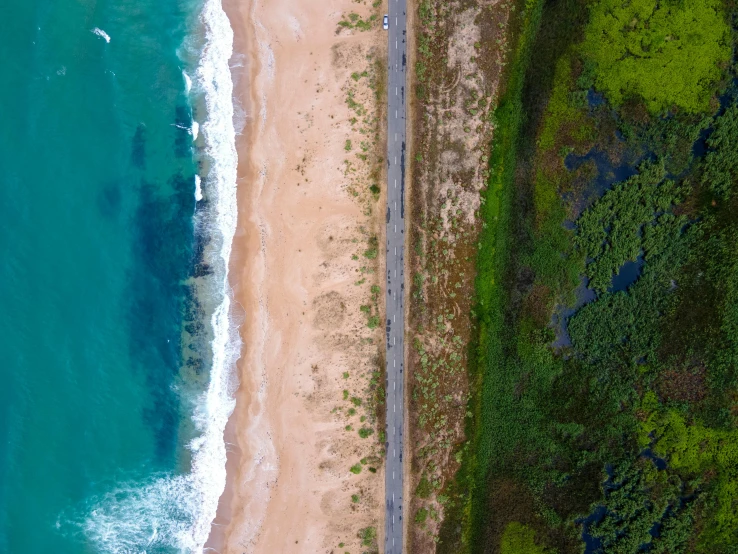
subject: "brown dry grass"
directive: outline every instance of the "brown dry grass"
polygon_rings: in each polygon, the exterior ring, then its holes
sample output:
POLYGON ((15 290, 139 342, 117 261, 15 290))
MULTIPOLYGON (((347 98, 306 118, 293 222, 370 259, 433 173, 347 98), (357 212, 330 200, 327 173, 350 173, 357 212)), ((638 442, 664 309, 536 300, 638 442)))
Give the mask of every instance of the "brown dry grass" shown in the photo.
POLYGON ((412 114, 412 158, 410 195, 411 217, 409 273, 412 279, 408 326, 409 360, 408 386, 410 419, 411 499, 408 505, 408 551, 425 553, 434 551, 446 499, 444 491, 459 466, 465 440, 464 425, 469 389, 467 369, 468 347, 473 331, 472 315, 477 239, 481 224, 478 218, 480 194, 486 184, 488 156, 494 132, 493 112, 507 53, 507 27, 512 3, 498 0, 416 0, 412 8, 417 13, 414 50, 415 70, 410 95, 416 94, 412 114), (430 484, 430 494, 424 499, 415 494, 421 479, 430 484), (422 524, 413 520, 420 509, 427 509, 428 516, 422 524))

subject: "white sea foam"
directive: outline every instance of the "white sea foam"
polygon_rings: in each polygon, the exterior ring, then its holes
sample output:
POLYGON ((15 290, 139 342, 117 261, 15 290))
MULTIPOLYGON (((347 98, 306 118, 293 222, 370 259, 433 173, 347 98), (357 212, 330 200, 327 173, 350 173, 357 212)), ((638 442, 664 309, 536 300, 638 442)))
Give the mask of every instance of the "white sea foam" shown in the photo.
POLYGON ((188 96, 192 88, 192 81, 188 74, 184 71, 182 72, 185 83, 185 94, 188 96))
POLYGON ((199 175, 195 175, 195 187, 196 185, 195 194, 196 201, 199 201, 203 199, 203 197, 201 185, 201 179, 199 175))
POLYGON ((110 43, 111 39, 111 38, 105 31, 101 29, 96 27, 96 28, 92 29, 91 32, 98 36, 102 38, 108 43, 110 43))
POLYGON ((191 128, 191 133, 193 137, 193 141, 198 139, 197 138, 199 133, 199 124, 195 121, 193 120, 191 128))
POLYGON ((229 63, 232 54, 233 32, 220 0, 206 0, 203 11, 202 20, 206 29, 207 40, 196 75, 198 85, 203 92, 208 116, 202 126, 206 155, 210 162, 210 169, 206 179, 214 224, 214 242, 219 248, 218 275, 222 298, 211 319, 213 333, 212 352, 213 356, 208 389, 198 405, 193 419, 201 435, 191 443, 193 458, 191 476, 202 499, 199 512, 193 523, 192 534, 197 553, 201 551, 210 533, 211 523, 215 518, 218 502, 226 483, 226 446, 224 440, 224 431, 229 417, 235 405, 234 394, 236 386, 235 363, 240 355, 241 344, 237 326, 231 322, 231 291, 228 275, 228 268, 237 221, 236 187, 237 173, 237 157, 233 119, 233 86, 229 63))
MULTIPOLYGON (((199 20, 206 35, 193 84, 185 74, 186 87, 192 86, 204 102, 207 114, 202 129, 208 172, 203 182, 210 200, 204 222, 210 235, 209 264, 213 271, 212 281, 206 287, 215 297, 215 307, 210 321, 212 329, 212 362, 207 390, 196 400, 193 420, 198 436, 188 444, 193 456, 190 470, 188 474, 156 476, 144 483, 123 484, 103 497, 91 499, 83 521, 72 522, 100 552, 121 553, 145 553, 147 549, 164 546, 188 553, 201 553, 207 540, 226 481, 224 429, 235 405, 234 394, 237 384, 234 370, 241 348, 238 326, 231 319, 232 300, 228 276, 228 268, 237 219, 236 192, 237 160, 234 125, 233 86, 229 65, 232 52, 233 32, 219 0, 206 0, 199 20)), ((203 198, 200 178, 196 177, 196 199, 203 198)), ((193 122, 193 136, 197 136, 198 126, 193 122)))

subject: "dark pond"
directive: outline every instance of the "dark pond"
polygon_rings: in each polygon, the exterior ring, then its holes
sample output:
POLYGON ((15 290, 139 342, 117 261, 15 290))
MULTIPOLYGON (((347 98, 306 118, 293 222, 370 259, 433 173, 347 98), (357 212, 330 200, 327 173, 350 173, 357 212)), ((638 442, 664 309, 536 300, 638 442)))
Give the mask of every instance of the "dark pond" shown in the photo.
POLYGON ((624 291, 637 280, 641 273, 644 260, 643 259, 643 255, 641 253, 635 261, 626 261, 620 268, 617 274, 613 276, 611 286, 607 291, 611 293, 620 291, 624 291))
POLYGON ((577 310, 586 304, 596 299, 596 293, 588 287, 589 279, 585 276, 581 276, 579 285, 575 291, 575 305, 570 307, 559 306, 552 316, 551 325, 555 332, 556 337, 552 345, 555 348, 561 348, 571 346, 571 341, 568 332, 567 324, 568 318, 572 316, 577 310))
POLYGON ((590 88, 587 92, 587 101, 590 108, 594 108, 599 106, 605 104, 606 100, 603 94, 597 92, 590 88))
POLYGON ((583 164, 591 160, 593 161, 597 169, 597 176, 593 181, 590 188, 587 192, 591 195, 599 197, 615 183, 626 180, 637 173, 637 166, 640 160, 635 160, 628 156, 624 156, 621 164, 615 166, 606 151, 599 149, 595 147, 584 155, 577 155, 573 153, 568 154, 564 160, 565 166, 568 170, 573 171, 577 169, 583 164))
POLYGON ((607 513, 606 506, 597 506, 590 515, 583 519, 577 520, 577 523, 582 525, 582 533, 581 538, 585 545, 585 554, 600 554, 602 551, 602 540, 594 537, 589 534, 589 529, 591 525, 600 522, 607 513))
POLYGON ((649 447, 641 452, 642 456, 652 461, 658 470, 665 470, 667 467, 667 463, 666 459, 658 457, 649 447))

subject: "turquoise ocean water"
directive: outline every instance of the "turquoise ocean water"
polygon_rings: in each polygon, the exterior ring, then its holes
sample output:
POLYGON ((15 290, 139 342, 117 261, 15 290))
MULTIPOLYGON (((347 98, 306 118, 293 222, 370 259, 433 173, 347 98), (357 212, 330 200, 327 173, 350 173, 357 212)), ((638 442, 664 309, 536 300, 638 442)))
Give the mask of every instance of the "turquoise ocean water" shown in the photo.
POLYGON ((0 281, 3 302, 0 311, 1 378, 0 393, 0 553, 200 552, 225 481, 222 431, 232 404, 231 368, 238 351, 227 285, 227 263, 235 222, 235 162, 231 81, 227 65, 233 37, 218 0, 25 0, 0 3, 0 105, 3 109, 0 145, 2 196, 0 203, 0 281))

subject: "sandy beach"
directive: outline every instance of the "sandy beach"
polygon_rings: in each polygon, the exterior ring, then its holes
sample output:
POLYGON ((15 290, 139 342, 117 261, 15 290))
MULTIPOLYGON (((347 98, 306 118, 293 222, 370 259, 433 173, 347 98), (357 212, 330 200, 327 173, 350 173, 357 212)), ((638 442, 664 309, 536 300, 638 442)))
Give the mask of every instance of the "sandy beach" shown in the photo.
POLYGON ((382 243, 382 154, 384 150, 381 71, 385 37, 381 28, 381 6, 358 4, 353 0, 310 1, 306 0, 228 0, 223 3, 235 32, 234 55, 231 62, 236 92, 245 123, 239 139, 239 223, 231 266, 235 297, 246 317, 241 329, 245 349, 238 365, 240 384, 236 408, 225 433, 229 448, 228 480, 208 546, 220 553, 359 551, 381 544, 383 477, 381 409, 376 409, 384 377, 381 320, 383 294, 378 287, 382 270, 376 246, 382 243))

